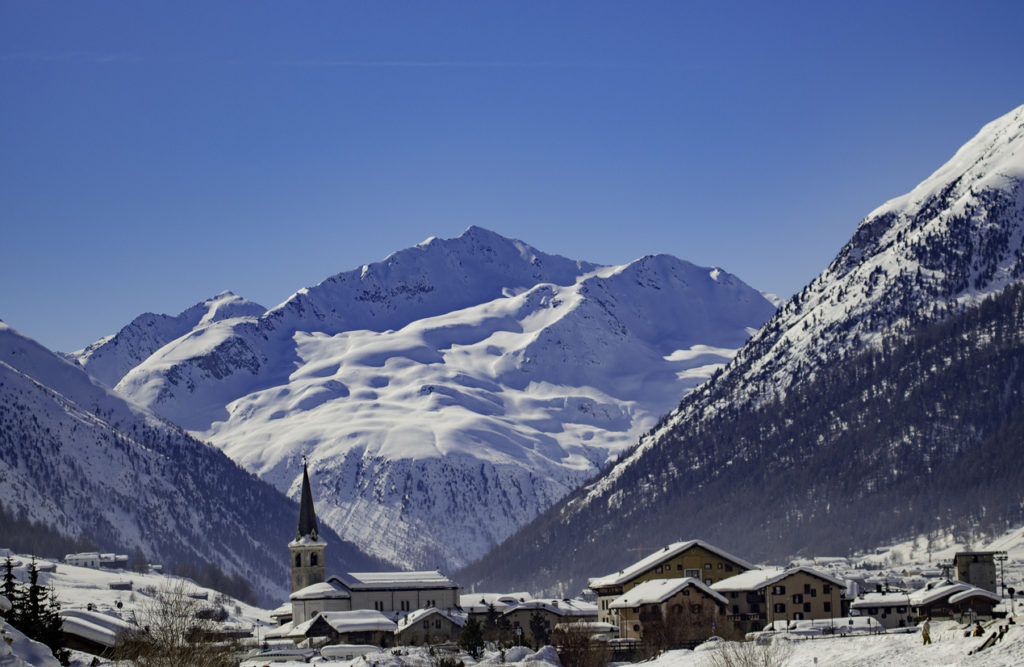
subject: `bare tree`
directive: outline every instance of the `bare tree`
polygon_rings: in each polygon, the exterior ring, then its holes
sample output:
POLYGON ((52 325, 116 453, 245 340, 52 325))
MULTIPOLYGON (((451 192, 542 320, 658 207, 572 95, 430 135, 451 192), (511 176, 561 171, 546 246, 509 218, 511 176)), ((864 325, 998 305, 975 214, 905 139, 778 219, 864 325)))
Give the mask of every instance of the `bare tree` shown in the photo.
POLYGON ((216 625, 199 600, 189 596, 193 586, 184 579, 179 579, 159 590, 143 604, 137 615, 143 630, 122 634, 114 648, 114 659, 128 661, 136 667, 229 667, 235 664, 235 646, 212 642, 216 625))
POLYGON ((598 641, 591 638, 593 632, 585 622, 559 624, 551 635, 551 641, 556 647, 563 667, 604 667, 610 660, 610 651, 607 641, 598 641))
POLYGON ((713 667, 780 667, 786 663, 792 654, 792 646, 787 642, 774 641, 758 642, 753 641, 743 642, 734 642, 728 641, 704 653, 705 660, 702 666, 713 667))

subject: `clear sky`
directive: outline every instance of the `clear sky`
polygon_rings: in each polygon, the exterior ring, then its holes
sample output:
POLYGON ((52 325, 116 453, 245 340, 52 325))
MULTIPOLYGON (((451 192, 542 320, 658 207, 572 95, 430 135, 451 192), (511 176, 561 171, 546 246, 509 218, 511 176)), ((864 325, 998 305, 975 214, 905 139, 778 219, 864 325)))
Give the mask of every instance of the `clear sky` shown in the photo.
POLYGON ((0 0, 0 319, 53 349, 70 351, 116 330, 144 311, 174 313, 226 289, 270 307, 299 289, 432 236, 453 237, 474 223, 568 257, 618 265, 650 253, 669 253, 699 264, 721 266, 759 289, 789 297, 824 269, 866 213, 924 179, 985 123, 1024 103, 1024 1, 887 2, 558 1, 86 2, 0 0))

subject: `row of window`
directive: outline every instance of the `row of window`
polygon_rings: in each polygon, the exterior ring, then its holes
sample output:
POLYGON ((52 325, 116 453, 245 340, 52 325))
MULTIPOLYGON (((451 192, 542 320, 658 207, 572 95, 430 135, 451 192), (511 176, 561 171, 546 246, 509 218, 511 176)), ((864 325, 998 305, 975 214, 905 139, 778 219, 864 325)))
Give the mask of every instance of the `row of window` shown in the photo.
MULTIPOLYGON (((811 587, 811 585, 805 583, 803 587, 803 594, 794 594, 794 599, 799 595, 808 595, 811 597, 817 597, 817 589, 811 587)), ((777 585, 772 587, 771 595, 786 595, 786 585, 777 585)), ((824 584, 822 588, 823 594, 828 595, 832 593, 832 586, 829 584, 824 584)))
MULTIPOLYGON (((683 571, 685 577, 701 578, 700 568, 690 569, 684 569, 683 564, 676 564, 676 571, 683 571)), ((656 567, 655 573, 660 574, 665 572, 669 572, 673 569, 671 564, 656 567)), ((733 565, 720 563, 717 563, 717 569, 727 572, 733 572, 733 565)), ((715 569, 712 563, 703 563, 703 570, 715 569)))
MULTIPOLYGON (((773 606, 773 611, 777 614, 785 614, 787 608, 785 603, 775 603, 773 606)), ((811 603, 802 603, 802 612, 811 612, 811 603)), ((831 602, 825 601, 823 604, 823 610, 826 612, 831 612, 831 602)), ((738 608, 734 607, 734 611, 738 608)))

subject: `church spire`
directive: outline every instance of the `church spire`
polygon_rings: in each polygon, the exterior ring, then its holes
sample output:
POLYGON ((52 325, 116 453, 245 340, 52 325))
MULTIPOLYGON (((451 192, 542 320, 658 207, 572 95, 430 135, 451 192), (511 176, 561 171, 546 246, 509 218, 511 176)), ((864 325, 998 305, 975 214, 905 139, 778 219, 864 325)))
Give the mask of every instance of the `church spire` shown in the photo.
POLYGON ((299 516, 296 537, 297 540, 305 536, 315 541, 319 539, 317 522, 305 457, 303 457, 303 475, 299 516))

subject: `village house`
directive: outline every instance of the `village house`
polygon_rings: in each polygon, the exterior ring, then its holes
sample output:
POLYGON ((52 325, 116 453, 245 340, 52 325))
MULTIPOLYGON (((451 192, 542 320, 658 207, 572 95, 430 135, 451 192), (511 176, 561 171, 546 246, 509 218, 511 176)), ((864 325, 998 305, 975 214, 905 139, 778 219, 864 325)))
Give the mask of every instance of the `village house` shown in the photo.
POLYGON ((65 555, 64 562, 69 565, 92 568, 96 569, 100 568, 113 569, 127 569, 129 559, 127 555, 123 554, 91 552, 82 552, 84 553, 69 554, 65 555))
POLYGON ((1002 600, 997 594, 961 581, 948 580, 937 584, 931 584, 910 594, 910 602, 915 621, 919 621, 925 618, 940 619, 972 620, 978 618, 991 618, 994 606, 1002 600))
POLYGON ((396 645, 428 645, 455 641, 458 637, 467 620, 465 616, 449 613, 436 608, 429 608, 412 611, 399 620, 395 632, 396 645))
POLYGON ((884 591, 867 593, 860 596, 850 604, 850 616, 874 617, 886 630, 912 626, 914 617, 909 595, 905 592, 884 591))
POLYGON ((370 644, 386 648, 393 645, 397 624, 381 612, 373 610, 362 609, 353 611, 323 612, 296 626, 286 635, 299 645, 312 648, 336 644, 370 644))
POLYGON ((598 621, 597 606, 582 600, 529 599, 507 610, 501 617, 507 621, 515 635, 519 637, 523 644, 536 645, 540 643, 539 639, 546 639, 559 623, 598 621), (539 622, 546 637, 539 638, 534 635, 534 625, 539 622))
POLYGON ((843 593, 845 586, 844 582, 827 574, 807 567, 785 568, 768 568, 748 571, 712 584, 711 588, 728 599, 730 619, 742 633, 760 631, 767 625, 777 621, 832 618, 846 616, 843 593))
POLYGON ((728 599, 697 579, 688 577, 682 578, 648 580, 636 586, 612 602, 609 607, 617 612, 620 620, 619 638, 638 640, 660 649, 671 648, 692 648, 714 634, 729 639, 739 638, 732 622, 727 620, 728 599))
POLYGON ((621 626, 617 612, 609 606, 612 602, 639 584, 649 580, 688 577, 696 579, 707 585, 755 568, 752 564, 701 540, 672 543, 620 571, 601 577, 590 579, 589 586, 598 595, 598 621, 621 626))

